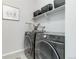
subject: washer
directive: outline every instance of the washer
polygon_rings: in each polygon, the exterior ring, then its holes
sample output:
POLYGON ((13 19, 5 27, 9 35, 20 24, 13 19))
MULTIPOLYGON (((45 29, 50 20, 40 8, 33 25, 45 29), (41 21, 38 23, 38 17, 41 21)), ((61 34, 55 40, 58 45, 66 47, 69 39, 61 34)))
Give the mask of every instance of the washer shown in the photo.
POLYGON ((26 58, 31 59, 33 59, 33 51, 32 50, 33 46, 33 42, 34 34, 31 32, 25 32, 24 41, 24 51, 26 58))
POLYGON ((60 33, 38 33, 36 37, 36 51, 37 49, 36 53, 38 50, 38 53, 36 55, 40 56, 39 57, 35 59, 65 59, 65 38, 64 34, 60 33), (40 53, 39 54, 39 52, 40 52, 40 53), (44 56, 44 54, 45 54, 45 55, 44 56))

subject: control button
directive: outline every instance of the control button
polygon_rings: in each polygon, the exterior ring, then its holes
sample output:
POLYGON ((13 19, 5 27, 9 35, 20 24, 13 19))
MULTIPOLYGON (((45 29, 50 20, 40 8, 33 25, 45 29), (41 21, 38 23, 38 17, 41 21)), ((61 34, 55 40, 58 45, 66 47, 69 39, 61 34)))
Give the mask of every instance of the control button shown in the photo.
POLYGON ((48 36, 44 35, 43 37, 46 38, 48 36))

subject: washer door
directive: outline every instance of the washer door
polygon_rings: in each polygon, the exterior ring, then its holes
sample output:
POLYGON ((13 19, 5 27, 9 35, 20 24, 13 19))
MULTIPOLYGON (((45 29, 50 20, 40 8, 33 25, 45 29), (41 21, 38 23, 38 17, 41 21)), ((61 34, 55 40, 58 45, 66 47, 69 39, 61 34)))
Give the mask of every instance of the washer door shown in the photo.
POLYGON ((40 41, 36 43, 36 59, 59 59, 58 54, 57 56, 56 50, 52 47, 54 46, 50 45, 51 44, 45 41, 40 41))
POLYGON ((32 44, 31 40, 32 40, 29 35, 26 35, 24 41, 24 51, 25 55, 28 59, 32 59, 33 58, 32 55, 32 44))

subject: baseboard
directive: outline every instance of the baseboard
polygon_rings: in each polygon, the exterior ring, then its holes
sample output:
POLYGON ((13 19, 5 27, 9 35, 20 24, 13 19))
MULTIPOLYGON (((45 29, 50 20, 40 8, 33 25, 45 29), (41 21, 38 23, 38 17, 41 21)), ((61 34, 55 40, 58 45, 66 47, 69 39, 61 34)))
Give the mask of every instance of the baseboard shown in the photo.
POLYGON ((7 53, 3 54, 2 57, 4 57, 10 55, 21 52, 25 51, 23 50, 25 49, 20 49, 18 50, 7 53))

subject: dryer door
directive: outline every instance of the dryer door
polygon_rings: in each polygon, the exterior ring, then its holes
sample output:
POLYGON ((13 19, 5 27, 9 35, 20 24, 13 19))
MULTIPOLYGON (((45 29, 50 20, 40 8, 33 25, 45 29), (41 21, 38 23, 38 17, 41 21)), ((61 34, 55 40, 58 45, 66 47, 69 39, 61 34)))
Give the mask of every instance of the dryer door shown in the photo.
POLYGON ((39 42, 36 42, 36 51, 34 52, 36 52, 35 56, 36 54, 36 59, 59 59, 59 57, 56 51, 53 47, 54 46, 49 45, 51 44, 45 41, 40 40, 39 42))
POLYGON ((60 59, 65 59, 65 44, 60 42, 58 42, 50 41, 49 43, 54 47, 58 54, 60 59))

